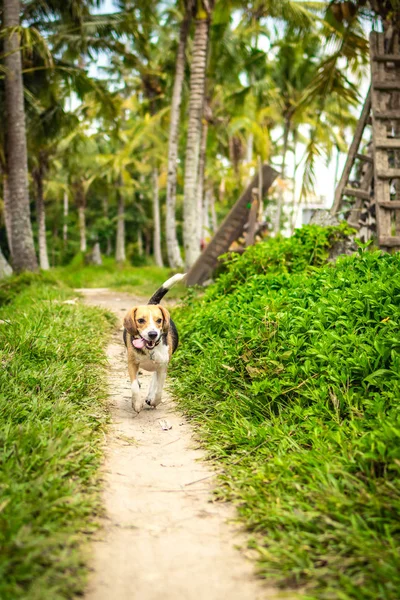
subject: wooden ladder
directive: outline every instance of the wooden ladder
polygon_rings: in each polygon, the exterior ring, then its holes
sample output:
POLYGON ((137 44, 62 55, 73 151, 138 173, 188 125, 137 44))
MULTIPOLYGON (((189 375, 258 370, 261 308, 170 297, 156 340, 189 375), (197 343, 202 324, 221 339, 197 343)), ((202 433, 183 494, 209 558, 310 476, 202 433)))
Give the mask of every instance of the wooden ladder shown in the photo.
POLYGON ((373 176, 373 158, 369 155, 360 153, 359 149, 363 134, 366 126, 371 124, 371 89, 370 89, 365 100, 361 115, 356 128, 353 140, 350 146, 342 175, 335 192, 334 202, 331 209, 331 215, 337 215, 343 208, 344 200, 346 196, 356 199, 349 221, 352 225, 357 226, 358 220, 358 216, 361 210, 363 202, 371 199, 371 184, 373 176), (349 181, 352 170, 357 159, 367 163, 366 168, 363 169, 363 175, 358 187, 350 186, 349 181))
POLYGON ((374 163, 374 182, 376 209, 377 233, 379 246, 386 248, 393 247, 400 247, 400 54, 398 33, 388 41, 383 33, 372 32, 370 36, 370 51, 372 88, 371 92, 372 110, 374 163))
POLYGON ((377 243, 383 248, 400 247, 400 52, 398 35, 389 37, 382 33, 371 32, 370 39, 371 87, 366 98, 353 140, 349 150, 342 176, 336 189, 334 202, 330 213, 336 215, 344 210, 344 200, 346 196, 355 199, 348 220, 349 224, 361 228, 360 216, 366 203, 374 202, 376 210, 377 243), (372 123, 372 155, 359 153, 359 148, 365 127, 372 123), (362 171, 362 176, 357 187, 349 186, 349 178, 356 160, 362 160, 366 164, 362 171))

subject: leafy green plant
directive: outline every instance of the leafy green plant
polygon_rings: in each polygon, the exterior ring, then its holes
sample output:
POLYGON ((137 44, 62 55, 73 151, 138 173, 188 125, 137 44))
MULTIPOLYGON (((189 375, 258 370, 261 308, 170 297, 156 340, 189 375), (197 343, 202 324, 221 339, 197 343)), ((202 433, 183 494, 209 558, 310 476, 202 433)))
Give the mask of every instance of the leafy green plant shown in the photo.
POLYGON ((98 489, 97 473, 102 454, 101 445, 107 412, 102 400, 105 396, 104 345, 113 317, 93 308, 62 303, 71 296, 71 292, 38 275, 23 275, 2 284, 1 291, 8 303, 0 312, 0 595, 3 600, 25 599, 61 600, 82 592, 86 573, 81 548, 83 534, 94 529, 93 516, 101 510, 98 489))
POLYGON ((325 264, 329 244, 342 232, 308 226, 289 240, 268 240, 228 262, 228 270, 200 299, 176 311, 182 342, 173 369, 173 387, 185 412, 194 420, 213 457, 222 461, 226 471, 217 495, 222 499, 234 499, 249 529, 256 534, 253 543, 259 552, 261 573, 285 587, 300 586, 305 598, 323 600, 342 599, 396 600, 399 588, 400 434, 400 255, 361 251, 356 255, 341 258, 334 264, 325 264))

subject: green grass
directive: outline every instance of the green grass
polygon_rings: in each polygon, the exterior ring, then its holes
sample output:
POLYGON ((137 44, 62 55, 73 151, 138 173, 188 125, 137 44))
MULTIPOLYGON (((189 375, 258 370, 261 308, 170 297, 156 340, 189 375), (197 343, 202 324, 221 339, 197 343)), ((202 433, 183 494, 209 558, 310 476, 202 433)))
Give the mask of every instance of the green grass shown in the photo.
POLYGON ((98 469, 102 455, 101 447, 107 415, 103 400, 105 396, 104 347, 113 318, 98 310, 81 305, 72 306, 61 303, 72 293, 55 283, 51 276, 25 276, 10 279, 0 286, 0 320, 0 485, 0 597, 4 600, 54 600, 70 598, 83 590, 86 570, 83 558, 82 539, 95 528, 94 517, 101 509, 98 491, 98 469))
POLYGON ((225 272, 200 300, 192 295, 185 306, 173 313, 180 330, 181 345, 172 367, 173 388, 185 413, 193 420, 212 457, 221 462, 225 471, 218 492, 219 498, 235 500, 240 515, 254 535, 253 546, 258 549, 260 574, 283 587, 296 588, 301 597, 316 600, 398 600, 400 583, 400 256, 370 252, 342 258, 334 265, 325 265, 328 247, 340 232, 334 229, 322 230, 314 226, 299 231, 292 240, 271 240, 249 249, 242 257, 232 257, 225 272))
MULTIPOLYGON (((53 270, 56 277, 60 279, 72 288, 109 288, 131 293, 141 297, 147 298, 167 279, 174 273, 170 269, 153 266, 145 266, 137 267, 126 264, 118 265, 114 259, 103 257, 103 266, 89 266, 84 264, 82 256, 78 255, 71 264, 65 267, 60 267, 53 270)), ((169 299, 181 297, 184 289, 183 284, 173 287, 168 294, 169 299)))

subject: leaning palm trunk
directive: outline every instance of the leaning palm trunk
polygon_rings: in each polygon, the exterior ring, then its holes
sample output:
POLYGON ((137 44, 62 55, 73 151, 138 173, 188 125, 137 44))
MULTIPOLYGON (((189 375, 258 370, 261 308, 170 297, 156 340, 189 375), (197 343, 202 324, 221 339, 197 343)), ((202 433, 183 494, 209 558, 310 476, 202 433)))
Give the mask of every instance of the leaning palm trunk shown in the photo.
POLYGON ((197 231, 198 243, 200 244, 203 237, 203 229, 202 225, 203 221, 204 187, 204 183, 206 160, 206 152, 208 128, 208 123, 206 119, 203 119, 202 123, 202 127, 199 162, 199 168, 197 186, 196 192, 197 198, 198 232, 197 231))
POLYGON ((20 0, 3 0, 3 28, 12 28, 12 33, 5 36, 4 41, 4 62, 5 70, 6 146, 8 181, 11 211, 12 260, 14 268, 18 271, 26 270, 35 271, 37 267, 37 260, 35 252, 30 216, 30 211, 28 191, 28 178, 25 119, 20 44, 19 35, 17 29, 20 24, 20 0))
POLYGON ((50 266, 48 256, 46 234, 45 211, 43 187, 43 170, 40 164, 38 168, 35 172, 34 176, 36 187, 36 215, 38 227, 39 264, 42 270, 49 270, 50 266))
POLYGON ((161 239, 160 216, 159 198, 158 175, 158 170, 155 166, 152 173, 153 183, 153 220, 154 224, 153 241, 154 258, 157 266, 163 267, 163 263, 161 249, 161 239))
POLYGON ((115 257, 117 264, 126 261, 125 244, 125 206, 123 194, 121 192, 120 187, 118 190, 118 208, 117 223, 116 246, 116 253, 115 257))
POLYGON ((185 162, 184 195, 183 213, 184 217, 183 229, 186 267, 190 269, 200 252, 198 236, 198 221, 199 217, 197 209, 196 187, 198 178, 200 145, 201 139, 202 119, 204 104, 205 80, 210 20, 207 14, 202 11, 196 21, 193 49, 193 56, 191 68, 188 129, 185 162))
POLYGON ((0 280, 12 274, 13 271, 11 266, 8 263, 2 252, 1 247, 0 249, 0 280))
POLYGON ((175 76, 171 107, 169 137, 167 180, 166 213, 166 237, 168 260, 171 268, 183 267, 183 263, 177 239, 176 228, 176 200, 177 166, 180 111, 182 96, 182 91, 184 78, 185 60, 185 53, 187 38, 191 20, 192 4, 190 0, 187 3, 185 16, 180 27, 180 34, 177 55, 175 76))

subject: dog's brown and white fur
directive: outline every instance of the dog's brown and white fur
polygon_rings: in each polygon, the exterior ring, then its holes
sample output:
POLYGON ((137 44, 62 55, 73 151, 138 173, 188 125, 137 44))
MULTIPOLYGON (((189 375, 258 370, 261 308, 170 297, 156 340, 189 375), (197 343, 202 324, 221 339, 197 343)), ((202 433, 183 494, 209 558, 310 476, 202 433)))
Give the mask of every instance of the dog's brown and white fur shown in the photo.
POLYGON ((185 275, 177 274, 165 282, 153 295, 147 305, 134 306, 127 314, 124 320, 124 341, 127 348, 129 377, 131 381, 132 399, 132 407, 137 414, 142 410, 144 403, 140 396, 140 388, 137 375, 140 368, 153 372, 153 375, 146 401, 149 406, 156 407, 161 401, 169 361, 178 344, 178 335, 175 325, 171 319, 168 310, 159 304, 162 298, 174 284, 183 279, 185 275))

